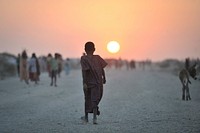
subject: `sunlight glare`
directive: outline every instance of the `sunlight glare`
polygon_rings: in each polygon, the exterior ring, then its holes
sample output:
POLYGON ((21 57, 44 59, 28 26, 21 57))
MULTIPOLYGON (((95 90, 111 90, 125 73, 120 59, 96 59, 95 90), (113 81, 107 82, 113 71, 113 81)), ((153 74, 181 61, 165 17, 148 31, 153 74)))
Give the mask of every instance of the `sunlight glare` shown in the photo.
POLYGON ((111 53, 116 53, 120 50, 120 46, 118 42, 114 41, 110 41, 107 45, 107 50, 111 53))

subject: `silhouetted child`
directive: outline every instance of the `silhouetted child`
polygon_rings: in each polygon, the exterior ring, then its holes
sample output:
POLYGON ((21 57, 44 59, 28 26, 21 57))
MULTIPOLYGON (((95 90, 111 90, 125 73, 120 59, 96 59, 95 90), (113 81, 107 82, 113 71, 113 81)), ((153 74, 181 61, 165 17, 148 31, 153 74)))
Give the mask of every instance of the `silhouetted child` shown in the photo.
POLYGON ((85 116, 81 117, 81 118, 84 122, 88 122, 88 113, 93 113, 93 124, 97 124, 97 115, 100 115, 100 113, 98 105, 102 97, 103 93, 103 84, 107 83, 106 82, 106 80, 104 68, 106 67, 107 63, 98 55, 93 55, 94 51, 95 51, 95 47, 93 42, 87 42, 85 45, 85 51, 87 55, 83 55, 81 58, 82 75, 83 79, 83 85, 85 100, 85 116))

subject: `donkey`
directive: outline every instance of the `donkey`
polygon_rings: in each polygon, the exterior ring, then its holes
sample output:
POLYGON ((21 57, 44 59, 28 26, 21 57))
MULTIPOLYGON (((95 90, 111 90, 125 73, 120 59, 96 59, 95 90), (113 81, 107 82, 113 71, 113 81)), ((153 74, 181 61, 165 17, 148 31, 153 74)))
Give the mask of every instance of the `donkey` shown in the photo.
POLYGON ((186 93, 186 100, 191 100, 191 97, 190 96, 188 83, 192 84, 191 83, 190 79, 189 81, 189 76, 191 76, 195 81, 197 78, 197 64, 196 62, 193 66, 187 69, 182 69, 179 74, 179 78, 181 81, 183 87, 182 90, 182 100, 185 100, 185 91, 186 93))

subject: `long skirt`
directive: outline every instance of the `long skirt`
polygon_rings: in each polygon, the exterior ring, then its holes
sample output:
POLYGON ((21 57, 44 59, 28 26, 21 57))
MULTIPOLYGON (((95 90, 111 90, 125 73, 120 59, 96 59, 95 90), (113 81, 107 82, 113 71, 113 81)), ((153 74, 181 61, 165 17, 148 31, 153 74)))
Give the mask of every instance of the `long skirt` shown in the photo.
POLYGON ((96 108, 98 109, 99 108, 98 106, 102 98, 103 94, 103 85, 96 85, 89 87, 86 89, 84 89, 85 105, 85 112, 88 113, 93 113, 93 109, 96 108))

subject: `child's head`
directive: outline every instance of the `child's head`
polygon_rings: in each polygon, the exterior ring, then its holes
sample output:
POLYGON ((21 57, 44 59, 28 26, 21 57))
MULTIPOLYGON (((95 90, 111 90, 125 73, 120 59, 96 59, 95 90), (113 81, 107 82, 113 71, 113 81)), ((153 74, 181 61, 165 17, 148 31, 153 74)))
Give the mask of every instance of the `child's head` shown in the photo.
POLYGON ((92 55, 95 50, 95 46, 93 42, 87 42, 85 45, 85 51, 88 55, 88 53, 92 53, 92 55))

